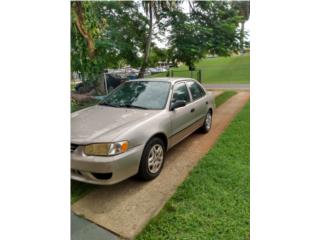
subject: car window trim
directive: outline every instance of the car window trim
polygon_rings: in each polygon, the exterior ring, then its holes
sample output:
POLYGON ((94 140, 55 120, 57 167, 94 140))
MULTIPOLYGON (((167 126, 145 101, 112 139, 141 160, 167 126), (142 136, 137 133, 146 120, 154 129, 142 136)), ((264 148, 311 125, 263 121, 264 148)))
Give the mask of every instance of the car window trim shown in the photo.
MULTIPOLYGON (((187 90, 189 98, 189 102, 187 102, 187 104, 185 105, 187 105, 192 102, 192 98, 191 97, 190 92, 186 83, 186 81, 182 80, 177 82, 176 82, 173 87, 172 90, 173 92, 174 90, 174 86, 177 84, 178 84, 182 83, 186 85, 185 86, 187 90)), ((172 98, 173 98, 173 93, 172 91, 172 98)), ((170 100, 172 101, 172 99, 170 100)))
POLYGON ((190 87, 186 84, 192 98, 192 102, 195 102, 205 97, 206 95, 206 91, 202 88, 203 87, 194 80, 188 80, 185 82, 194 82, 196 84, 203 90, 204 94, 204 95, 199 98, 195 99, 193 97, 191 93, 190 87))
POLYGON ((189 96, 190 102, 186 103, 186 105, 184 106, 186 106, 192 103, 193 102, 192 99, 191 93, 186 83, 186 80, 178 80, 180 81, 176 81, 173 85, 172 83, 171 91, 171 95, 170 100, 168 105, 169 109, 172 102, 174 90, 174 86, 179 83, 184 83, 187 89, 189 96))

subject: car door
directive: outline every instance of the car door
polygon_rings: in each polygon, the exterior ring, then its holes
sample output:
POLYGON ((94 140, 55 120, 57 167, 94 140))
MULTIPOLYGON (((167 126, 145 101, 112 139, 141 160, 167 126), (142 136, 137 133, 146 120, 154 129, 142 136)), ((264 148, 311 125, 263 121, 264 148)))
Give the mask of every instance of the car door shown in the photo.
POLYGON ((202 119, 206 116, 207 111, 208 103, 205 97, 205 93, 206 94, 202 87, 195 81, 187 81, 187 85, 191 95, 192 99, 192 101, 190 105, 191 107, 191 111, 193 112, 192 117, 192 122, 194 123, 202 119))
MULTIPOLYGON (((177 82, 173 87, 172 97, 171 100, 171 104, 178 100, 182 100, 186 101, 186 105, 183 107, 178 108, 172 111, 170 111, 171 131, 171 136, 175 135, 182 132, 187 127, 192 124, 193 118, 191 111, 192 108, 190 104, 191 101, 189 92, 186 85, 184 81, 180 81, 182 82, 177 82)), ((182 137, 183 133, 178 135, 182 137)))

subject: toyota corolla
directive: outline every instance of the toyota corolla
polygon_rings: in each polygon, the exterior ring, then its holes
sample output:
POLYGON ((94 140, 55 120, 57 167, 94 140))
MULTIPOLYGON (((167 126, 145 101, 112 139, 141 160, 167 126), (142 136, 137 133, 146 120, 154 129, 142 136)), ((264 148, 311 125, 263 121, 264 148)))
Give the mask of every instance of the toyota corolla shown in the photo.
POLYGON ((214 98, 211 92, 206 91, 196 80, 185 78, 155 78, 128 81, 122 84, 105 97, 100 103, 94 106, 72 113, 71 118, 71 178, 78 181, 96 184, 107 185, 116 183, 135 175, 144 180, 151 180, 159 175, 164 165, 165 155, 168 150, 198 129, 205 133, 210 132, 214 106, 214 98))

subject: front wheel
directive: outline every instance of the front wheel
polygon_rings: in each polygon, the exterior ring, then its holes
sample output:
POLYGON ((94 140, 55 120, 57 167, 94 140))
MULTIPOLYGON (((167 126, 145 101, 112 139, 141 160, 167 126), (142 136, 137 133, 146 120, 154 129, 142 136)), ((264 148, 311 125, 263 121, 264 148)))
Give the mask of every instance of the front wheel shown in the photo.
POLYGON ((164 163, 165 153, 165 149, 163 141, 159 138, 153 138, 147 143, 142 155, 142 157, 140 162, 139 171, 137 175, 140 179, 145 180, 151 180, 157 177, 160 173, 162 169, 164 163))
POLYGON ((201 131, 204 133, 208 133, 210 131, 212 124, 212 112, 209 110, 206 115, 205 120, 202 127, 201 126, 201 131))

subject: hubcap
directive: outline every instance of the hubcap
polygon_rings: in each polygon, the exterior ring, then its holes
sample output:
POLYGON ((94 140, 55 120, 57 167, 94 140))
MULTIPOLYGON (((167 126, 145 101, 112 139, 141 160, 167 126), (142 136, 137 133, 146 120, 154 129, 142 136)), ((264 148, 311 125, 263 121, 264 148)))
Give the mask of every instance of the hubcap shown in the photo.
POLYGON ((155 144, 151 149, 148 156, 148 168, 151 173, 157 173, 160 169, 162 165, 163 161, 163 149, 161 145, 159 144, 155 144))
POLYGON ((211 127, 211 122, 212 118, 210 113, 207 113, 206 119, 205 122, 205 127, 208 131, 211 127))

